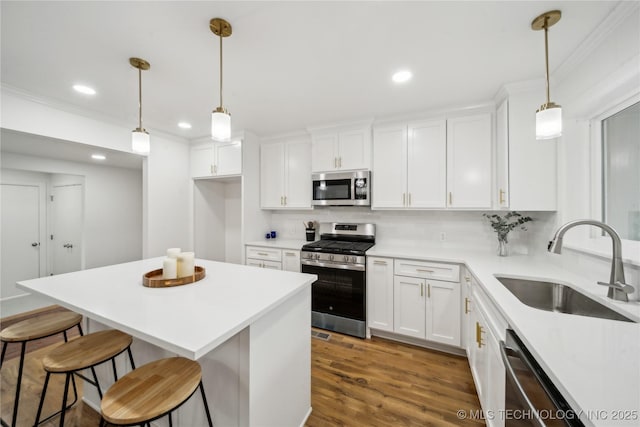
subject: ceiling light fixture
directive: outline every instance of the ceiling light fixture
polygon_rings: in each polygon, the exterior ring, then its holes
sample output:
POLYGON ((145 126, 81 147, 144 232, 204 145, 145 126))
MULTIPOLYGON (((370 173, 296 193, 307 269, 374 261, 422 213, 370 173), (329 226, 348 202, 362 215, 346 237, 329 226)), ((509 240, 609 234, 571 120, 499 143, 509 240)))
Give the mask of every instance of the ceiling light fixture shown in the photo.
POLYGON ((183 129, 191 129, 192 127, 193 126, 189 123, 185 122, 179 122, 177 126, 183 129))
POLYGON ((95 95, 96 91, 92 88, 84 85, 77 84, 73 86, 73 89, 78 92, 87 95, 95 95))
POLYGON ((105 160, 106 158, 107 157, 101 154, 92 154, 91 157, 92 159, 99 160, 105 160))
POLYGON ((223 85, 223 38, 228 37, 232 34, 232 28, 228 21, 221 18, 215 18, 210 20, 210 30, 219 37, 220 43, 220 49, 219 53, 220 57, 220 105, 212 112, 211 123, 211 135, 212 139, 220 141, 229 141, 231 136, 231 120, 229 112, 223 107, 223 97, 222 93, 223 85))
POLYGON ((140 58, 129 58, 129 62, 133 67, 138 69, 139 85, 139 120, 138 127, 132 131, 132 150, 137 153, 142 154, 148 154, 150 151, 150 138, 149 134, 142 126, 142 83, 141 74, 142 70, 150 70, 150 63, 140 58))
POLYGON ((548 29, 559 21, 561 17, 561 11, 557 10, 553 10, 545 13, 535 18, 531 24, 531 28, 536 31, 544 30, 545 38, 545 62, 546 66, 545 70, 546 86, 546 103, 542 105, 536 112, 536 139, 541 140, 556 138, 562 135, 562 111, 561 106, 550 101, 549 67, 548 50, 548 29))
POLYGON ((412 78, 412 74, 410 71, 406 70, 402 70, 393 74, 392 79, 395 83, 402 83, 406 82, 412 78))

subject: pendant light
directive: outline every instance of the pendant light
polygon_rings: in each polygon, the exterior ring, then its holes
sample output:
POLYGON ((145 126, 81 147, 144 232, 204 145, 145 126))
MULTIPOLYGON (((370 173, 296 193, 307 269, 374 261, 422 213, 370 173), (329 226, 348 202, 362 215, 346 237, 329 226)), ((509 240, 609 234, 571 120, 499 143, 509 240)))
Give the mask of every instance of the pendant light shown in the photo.
POLYGON ((221 18, 215 18, 210 20, 210 28, 213 33, 219 37, 220 48, 219 52, 220 58, 220 105, 212 111, 211 130, 211 135, 212 139, 220 141, 229 141, 231 137, 231 120, 229 112, 223 106, 223 97, 222 93, 223 87, 223 38, 228 37, 232 34, 232 28, 228 21, 221 18))
POLYGON ((150 137, 147 131, 142 126, 142 81, 141 76, 142 70, 150 70, 150 64, 143 59, 137 58, 129 58, 130 65, 138 69, 139 85, 139 118, 138 127, 132 131, 132 151, 141 154, 148 154, 150 151, 150 137))
POLYGON ((546 67, 545 71, 546 83, 546 103, 542 105, 536 112, 536 139, 541 140, 556 138, 562 135, 562 111, 561 106, 550 101, 549 76, 548 43, 548 29, 559 21, 561 17, 561 11, 557 10, 553 10, 545 13, 535 18, 531 24, 532 29, 537 31, 544 30, 545 38, 545 61, 546 67))

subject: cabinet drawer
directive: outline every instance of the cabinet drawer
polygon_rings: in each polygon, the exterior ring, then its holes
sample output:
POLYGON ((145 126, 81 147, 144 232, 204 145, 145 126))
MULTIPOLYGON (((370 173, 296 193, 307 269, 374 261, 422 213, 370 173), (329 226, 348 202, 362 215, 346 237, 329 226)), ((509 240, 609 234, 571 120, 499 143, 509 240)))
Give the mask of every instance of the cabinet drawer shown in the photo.
POLYGON ((459 282, 459 266, 452 264, 445 264, 411 260, 396 259, 394 263, 394 274, 398 275, 423 278, 434 279, 445 281, 459 282))
POLYGON ((257 259, 275 261, 280 262, 282 258, 282 251, 279 249, 274 249, 259 247, 246 247, 246 258, 250 258, 257 259))

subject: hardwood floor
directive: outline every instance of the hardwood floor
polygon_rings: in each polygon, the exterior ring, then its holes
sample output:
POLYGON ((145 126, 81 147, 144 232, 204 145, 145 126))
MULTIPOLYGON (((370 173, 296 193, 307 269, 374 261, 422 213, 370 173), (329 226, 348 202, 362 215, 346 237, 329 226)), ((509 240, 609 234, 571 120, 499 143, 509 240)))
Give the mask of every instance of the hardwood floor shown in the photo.
MULTIPOLYGON (((337 426, 483 426, 482 421, 459 420, 455 412, 461 409, 467 411, 480 409, 469 367, 465 358, 446 354, 375 337, 371 340, 363 340, 331 332, 329 342, 312 337, 312 413, 307 422, 307 427, 337 426)), ((52 337, 44 340, 44 348, 32 349, 26 358, 22 394, 17 426, 33 426, 44 377, 41 361, 46 353, 62 342, 61 338, 52 337)), ((1 413, 6 422, 11 415, 17 374, 18 357, 4 362, 1 373, 1 413)), ((67 415, 66 426, 81 427, 96 427, 99 422, 99 415, 80 400, 67 415)), ((50 382, 44 412, 49 413, 58 410, 61 402, 64 383, 62 375, 55 375, 50 382)), ((43 425, 47 427, 57 426, 59 421, 57 417, 43 425)))

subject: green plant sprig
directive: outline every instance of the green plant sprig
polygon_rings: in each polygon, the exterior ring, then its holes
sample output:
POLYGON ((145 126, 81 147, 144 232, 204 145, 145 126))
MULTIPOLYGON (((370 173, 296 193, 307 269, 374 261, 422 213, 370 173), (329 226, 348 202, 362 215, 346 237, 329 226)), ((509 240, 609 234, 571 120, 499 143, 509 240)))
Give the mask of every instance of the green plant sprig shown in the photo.
POLYGON ((519 213, 515 211, 512 211, 503 216, 495 214, 484 214, 482 215, 488 219, 491 226, 498 235, 498 240, 502 240, 506 243, 508 243, 507 236, 509 232, 518 227, 526 232, 527 229, 525 223, 533 221, 531 217, 527 216, 523 216, 519 213))

